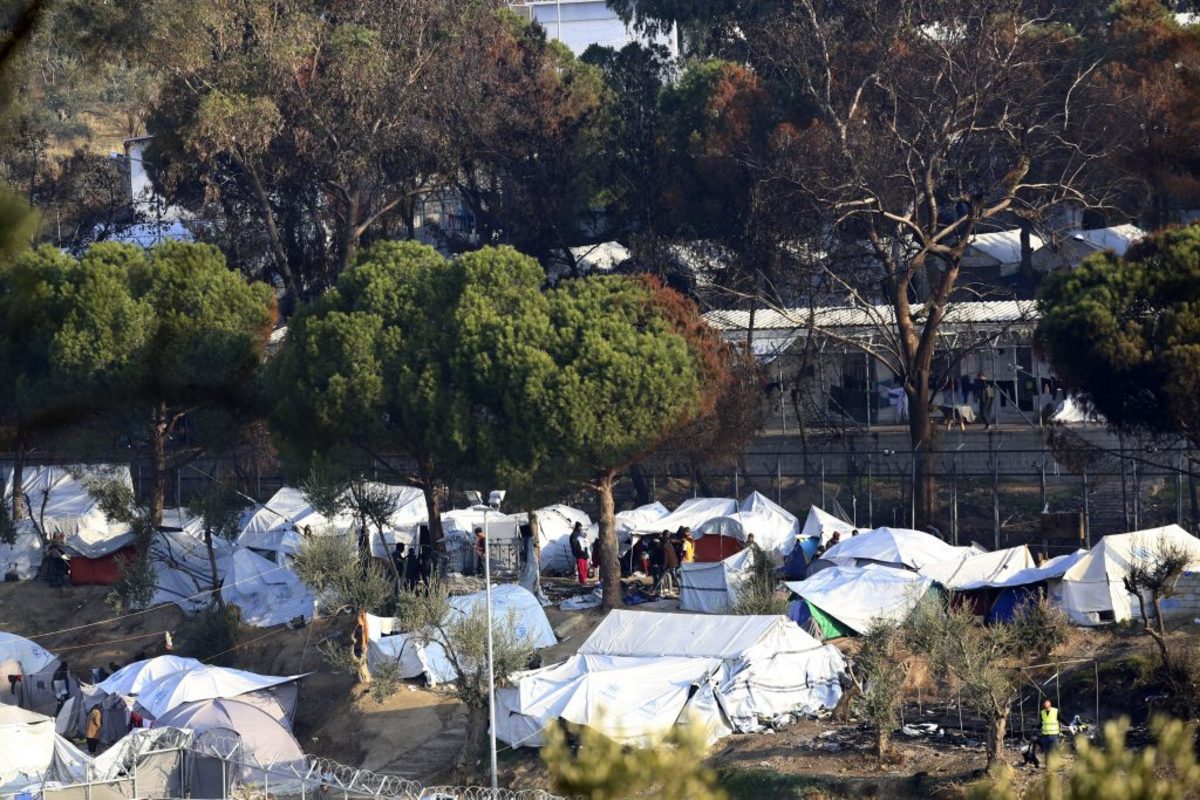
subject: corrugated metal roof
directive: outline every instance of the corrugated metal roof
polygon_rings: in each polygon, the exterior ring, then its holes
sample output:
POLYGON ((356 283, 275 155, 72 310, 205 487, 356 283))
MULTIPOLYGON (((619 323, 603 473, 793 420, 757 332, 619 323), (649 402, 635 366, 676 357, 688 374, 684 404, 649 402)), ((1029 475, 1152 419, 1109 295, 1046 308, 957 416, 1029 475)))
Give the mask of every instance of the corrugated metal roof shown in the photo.
MULTIPOLYGON (((754 328, 762 330, 793 330, 811 327, 815 329, 877 328, 882 325, 890 327, 895 324, 894 310, 890 305, 799 308, 782 310, 760 309, 755 311, 754 328)), ((955 303, 947 307, 944 324, 955 326, 967 325, 1000 326, 1037 322, 1037 310, 1035 301, 971 301, 955 303)), ((710 325, 720 330, 746 330, 750 324, 750 310, 717 310, 704 314, 710 325)), ((922 320, 925 315, 923 307, 918 307, 915 317, 922 320)))

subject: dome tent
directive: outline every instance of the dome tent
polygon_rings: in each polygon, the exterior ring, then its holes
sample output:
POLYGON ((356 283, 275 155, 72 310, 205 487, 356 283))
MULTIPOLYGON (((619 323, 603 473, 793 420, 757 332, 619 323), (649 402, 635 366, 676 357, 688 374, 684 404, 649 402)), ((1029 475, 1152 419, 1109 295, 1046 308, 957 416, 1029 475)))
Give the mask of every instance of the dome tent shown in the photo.
POLYGON ((0 705, 0 794, 16 794, 34 789, 46 782, 72 783, 84 781, 90 759, 55 731, 55 724, 52 718, 12 706, 0 705))
POLYGON ((293 735, 286 727, 255 706, 232 699, 211 699, 179 705, 155 721, 156 727, 170 727, 188 729, 198 736, 213 735, 238 740, 240 754, 238 760, 243 763, 243 779, 256 780, 256 774, 262 772, 248 765, 274 766, 283 769, 301 769, 305 762, 305 756, 293 735))
POLYGON ((909 529, 881 527, 842 540, 824 553, 823 558, 838 563, 838 559, 854 558, 857 563, 868 562, 903 567, 917 570, 926 565, 959 559, 976 552, 972 548, 952 546, 928 533, 909 529))
POLYGON ((863 634, 875 620, 882 619, 898 624, 912 611, 933 586, 934 581, 907 570, 872 565, 865 567, 834 566, 823 570, 806 580, 786 582, 786 586, 806 603, 808 615, 820 630, 824 639, 838 638, 848 632, 863 634))
POLYGON ((109 694, 137 695, 146 687, 174 673, 191 670, 202 666, 201 662, 195 659, 170 655, 164 655, 134 662, 123 667, 98 684, 98 688, 109 694))

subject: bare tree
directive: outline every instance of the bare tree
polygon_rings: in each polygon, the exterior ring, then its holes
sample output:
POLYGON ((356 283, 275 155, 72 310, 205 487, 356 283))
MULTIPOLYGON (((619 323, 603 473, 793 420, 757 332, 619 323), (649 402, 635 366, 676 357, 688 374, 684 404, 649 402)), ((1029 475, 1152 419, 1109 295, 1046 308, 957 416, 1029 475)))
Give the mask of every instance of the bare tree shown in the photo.
POLYGON ((804 197, 826 226, 822 237, 861 266, 828 273, 850 303, 871 315, 875 341, 863 350, 896 372, 908 397, 910 438, 917 456, 917 524, 927 522, 934 505, 931 407, 936 389, 934 353, 949 303, 961 295, 964 257, 975 233, 1043 221, 1051 210, 1065 203, 1086 206, 1098 202, 1084 180, 1102 153, 1104 104, 1090 89, 1096 64, 1081 61, 1078 35, 1023 0, 984 0, 970 3, 917 0, 852 0, 838 3, 800 0, 754 18, 744 32, 754 65, 796 99, 802 124, 780 127, 774 161, 765 165, 780 191, 804 197))
POLYGON ((1177 543, 1159 540, 1149 547, 1141 547, 1134 543, 1134 553, 1141 553, 1133 560, 1123 581, 1124 588, 1137 599, 1143 630, 1153 639, 1160 653, 1164 676, 1175 692, 1179 692, 1181 677, 1179 667, 1167 635, 1161 602, 1176 595, 1179 581, 1193 560, 1192 555, 1186 548, 1177 543), (1153 609, 1153 615, 1148 613, 1147 600, 1153 609))

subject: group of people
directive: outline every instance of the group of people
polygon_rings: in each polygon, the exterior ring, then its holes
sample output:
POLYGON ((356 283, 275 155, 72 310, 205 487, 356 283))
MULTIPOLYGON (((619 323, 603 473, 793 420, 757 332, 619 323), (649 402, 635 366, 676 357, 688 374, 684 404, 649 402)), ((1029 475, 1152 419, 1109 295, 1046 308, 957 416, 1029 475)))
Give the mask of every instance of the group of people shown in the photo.
POLYGON ((416 591, 422 583, 428 584, 432 573, 431 557, 422 557, 422 547, 418 544, 406 545, 401 542, 397 542, 391 555, 391 559, 401 586, 410 591, 416 591))
POLYGON ((963 375, 957 382, 951 377, 943 388, 947 429, 956 422, 962 430, 965 421, 963 413, 958 410, 957 396, 961 390, 962 403, 969 406, 974 402, 978 402, 979 419, 987 430, 997 424, 996 411, 997 388, 994 382, 988 379, 984 372, 979 372, 973 380, 967 375, 963 375))
MULTIPOLYGON (((631 570, 638 569, 652 578, 655 592, 659 594, 677 592, 679 585, 679 571, 682 564, 693 563, 695 559, 695 544, 690 527, 681 527, 673 534, 665 530, 660 533, 642 536, 631 551, 631 570)), ((581 585, 586 585, 593 571, 593 553, 587 530, 577 521, 570 537, 571 552, 575 561, 578 580, 581 585)))

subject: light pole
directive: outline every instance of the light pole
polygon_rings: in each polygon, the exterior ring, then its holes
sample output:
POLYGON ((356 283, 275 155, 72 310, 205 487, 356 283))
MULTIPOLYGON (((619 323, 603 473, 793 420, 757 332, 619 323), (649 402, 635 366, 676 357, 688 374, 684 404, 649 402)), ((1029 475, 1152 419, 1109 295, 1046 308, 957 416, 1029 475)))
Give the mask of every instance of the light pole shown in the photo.
POLYGON ((484 533, 485 589, 487 624, 487 660, 488 682, 489 728, 490 764, 491 769, 490 781, 493 797, 498 795, 498 773, 496 728, 493 640, 493 618, 492 595, 490 575, 490 535, 488 519, 489 510, 498 510, 499 500, 493 496, 489 498, 488 507, 484 509, 484 533))

